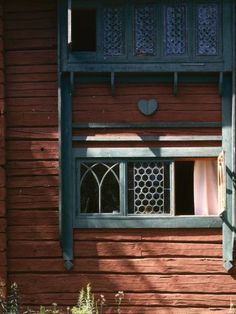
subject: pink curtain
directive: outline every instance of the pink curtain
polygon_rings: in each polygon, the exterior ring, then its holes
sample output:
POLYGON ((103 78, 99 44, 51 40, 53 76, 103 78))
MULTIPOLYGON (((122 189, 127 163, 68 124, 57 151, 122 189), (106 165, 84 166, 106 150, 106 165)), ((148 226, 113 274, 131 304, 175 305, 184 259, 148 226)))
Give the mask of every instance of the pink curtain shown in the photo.
POLYGON ((213 160, 196 160, 194 164, 194 205, 195 215, 218 215, 218 199, 217 176, 217 161, 213 160))

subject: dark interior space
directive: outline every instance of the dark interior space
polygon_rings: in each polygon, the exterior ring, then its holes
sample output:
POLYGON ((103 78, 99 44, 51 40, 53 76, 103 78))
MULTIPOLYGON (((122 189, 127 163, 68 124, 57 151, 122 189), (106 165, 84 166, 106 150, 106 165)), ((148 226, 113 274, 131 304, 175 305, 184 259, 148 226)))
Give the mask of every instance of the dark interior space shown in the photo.
POLYGON ((194 215, 194 204, 193 181, 193 175, 194 161, 176 161, 175 164, 175 209, 176 215, 194 215))
POLYGON ((96 9, 78 9, 72 11, 72 51, 76 51, 81 52, 85 51, 90 52, 95 52, 96 50, 96 9))

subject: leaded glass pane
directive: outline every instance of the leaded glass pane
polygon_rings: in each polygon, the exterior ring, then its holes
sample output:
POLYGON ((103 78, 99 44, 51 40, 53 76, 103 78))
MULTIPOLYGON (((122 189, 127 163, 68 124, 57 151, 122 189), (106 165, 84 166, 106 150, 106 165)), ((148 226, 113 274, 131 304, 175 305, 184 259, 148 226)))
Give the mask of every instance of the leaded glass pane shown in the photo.
POLYGON ((182 55, 186 53, 186 7, 183 5, 179 5, 177 6, 170 6, 166 7, 165 12, 165 55, 182 55))
POLYGON ((103 44, 104 56, 119 56, 123 54, 124 52, 124 35, 123 14, 123 9, 121 8, 104 8, 103 13, 104 26, 103 39, 103 44))
POLYGON ((119 213, 120 209, 120 192, 119 169, 119 163, 81 163, 80 168, 80 209, 81 213, 119 213))
POLYGON ((132 214, 158 214, 156 215, 170 214, 170 162, 155 162, 137 162, 128 164, 128 190, 129 213, 132 214))
POLYGON ((197 54, 200 55, 217 55, 218 51, 218 31, 217 26, 219 22, 218 4, 210 4, 208 5, 199 5, 197 8, 197 54))
POLYGON ((144 55, 145 56, 151 56, 155 55, 156 51, 155 36, 156 38, 156 22, 154 6, 152 5, 147 5, 143 6, 140 6, 135 8, 135 47, 135 55, 140 56, 144 55))

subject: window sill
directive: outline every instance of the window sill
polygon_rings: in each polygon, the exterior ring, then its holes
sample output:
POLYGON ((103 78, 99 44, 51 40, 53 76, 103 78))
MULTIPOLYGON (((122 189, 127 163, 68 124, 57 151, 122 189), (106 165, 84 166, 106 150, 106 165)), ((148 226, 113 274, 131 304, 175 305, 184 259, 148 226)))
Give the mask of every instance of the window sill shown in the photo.
POLYGON ((155 217, 151 216, 147 217, 146 216, 130 217, 103 217, 91 217, 78 216, 74 224, 74 228, 220 228, 222 225, 222 218, 217 216, 190 216, 168 217, 155 217))

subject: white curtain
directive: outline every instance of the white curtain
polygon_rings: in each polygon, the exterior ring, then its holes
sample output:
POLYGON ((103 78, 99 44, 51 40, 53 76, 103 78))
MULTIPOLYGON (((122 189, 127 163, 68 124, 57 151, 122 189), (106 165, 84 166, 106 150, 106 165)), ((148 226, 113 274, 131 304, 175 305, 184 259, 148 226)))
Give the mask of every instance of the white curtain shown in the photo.
POLYGON ((218 198, 217 175, 217 161, 213 160, 202 160, 198 159, 200 160, 195 160, 194 167, 194 207, 195 215, 218 215, 218 198))

